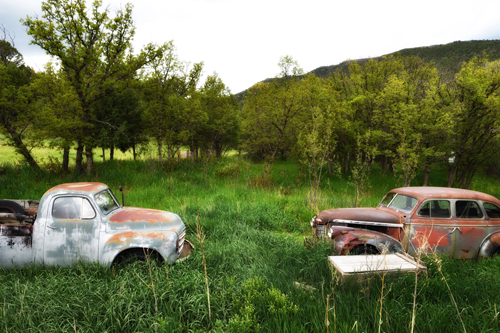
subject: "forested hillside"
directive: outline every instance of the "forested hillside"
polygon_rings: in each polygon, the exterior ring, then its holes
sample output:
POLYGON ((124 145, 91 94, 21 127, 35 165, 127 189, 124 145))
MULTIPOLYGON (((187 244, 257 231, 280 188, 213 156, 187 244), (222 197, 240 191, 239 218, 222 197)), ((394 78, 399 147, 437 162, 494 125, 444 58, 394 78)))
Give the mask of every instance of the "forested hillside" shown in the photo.
MULTIPOLYGON (((490 61, 500 59, 500 40, 483 40, 479 41, 456 41, 448 44, 428 46, 404 49, 384 56, 397 55, 406 56, 416 56, 427 62, 433 62, 438 70, 440 74, 444 75, 447 79, 453 78, 454 74, 459 72, 463 63, 469 61, 475 56, 480 56, 484 54, 488 55, 490 61)), ((320 67, 310 72, 317 76, 325 78, 337 70, 347 70, 349 61, 345 61, 340 64, 320 67)), ((369 59, 358 59, 356 62, 361 63, 365 62, 369 59)), ((379 59, 382 57, 374 58, 379 59)))

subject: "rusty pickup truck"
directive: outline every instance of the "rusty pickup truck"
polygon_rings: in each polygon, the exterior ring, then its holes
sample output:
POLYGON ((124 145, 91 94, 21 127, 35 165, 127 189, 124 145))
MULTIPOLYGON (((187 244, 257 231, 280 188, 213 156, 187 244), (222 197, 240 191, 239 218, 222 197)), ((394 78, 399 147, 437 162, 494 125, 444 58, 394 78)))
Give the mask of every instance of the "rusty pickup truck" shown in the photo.
POLYGON ((150 256, 166 262, 173 262, 181 256, 186 254, 185 226, 179 216, 173 213, 158 210, 128 207, 122 207, 109 187, 102 183, 89 182, 62 184, 49 189, 39 201, 29 200, 0 200, 0 266, 9 267, 16 267, 33 264, 68 266, 80 262, 97 262, 108 267, 115 263, 121 263, 133 260, 143 260, 150 256))
POLYGON ((475 191, 451 188, 427 187, 406 187, 390 190, 376 208, 347 208, 324 210, 312 218, 311 224, 314 237, 327 237, 333 241, 333 253, 340 255, 350 253, 365 254, 394 253, 402 251, 414 256, 420 251, 444 254, 457 258, 484 258, 500 254, 500 200, 490 195, 475 191))

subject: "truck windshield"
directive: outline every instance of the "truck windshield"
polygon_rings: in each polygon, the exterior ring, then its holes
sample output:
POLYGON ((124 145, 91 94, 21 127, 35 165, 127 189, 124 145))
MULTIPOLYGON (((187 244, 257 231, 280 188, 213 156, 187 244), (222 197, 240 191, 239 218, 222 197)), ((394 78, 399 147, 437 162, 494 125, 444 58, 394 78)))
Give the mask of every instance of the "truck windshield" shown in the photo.
POLYGON ((414 208, 418 201, 417 199, 413 197, 395 193, 388 193, 384 198, 379 205, 408 213, 414 208))
POLYGON ((120 207, 114 195, 109 188, 96 194, 95 197, 96 202, 100 209, 102 213, 102 214, 106 215, 110 212, 120 207))

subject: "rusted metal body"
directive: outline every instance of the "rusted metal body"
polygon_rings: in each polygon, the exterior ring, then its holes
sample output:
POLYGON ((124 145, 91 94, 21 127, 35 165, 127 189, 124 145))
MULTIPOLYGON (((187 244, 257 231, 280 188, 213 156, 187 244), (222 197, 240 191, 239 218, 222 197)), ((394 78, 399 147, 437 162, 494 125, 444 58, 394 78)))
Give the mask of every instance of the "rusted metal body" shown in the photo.
POLYGON ((475 191, 450 188, 428 187, 406 187, 391 190, 376 208, 360 208, 334 209, 322 211, 312 219, 313 237, 329 237, 333 242, 333 252, 340 255, 354 251, 368 253, 396 253, 402 251, 415 256, 419 251, 441 253, 458 258, 484 258, 500 253, 500 200, 490 195, 475 191))
POLYGON ((97 262, 109 266, 121 257, 133 252, 141 251, 153 251, 167 262, 173 262, 184 252, 185 226, 178 215, 164 211, 121 206, 110 189, 103 183, 70 183, 56 186, 47 191, 36 205, 28 205, 34 201, 13 201, 23 206, 24 214, 8 212, 17 208, 4 207, 0 215, 0 265, 8 267, 18 266, 34 263, 65 266, 81 262, 97 262))

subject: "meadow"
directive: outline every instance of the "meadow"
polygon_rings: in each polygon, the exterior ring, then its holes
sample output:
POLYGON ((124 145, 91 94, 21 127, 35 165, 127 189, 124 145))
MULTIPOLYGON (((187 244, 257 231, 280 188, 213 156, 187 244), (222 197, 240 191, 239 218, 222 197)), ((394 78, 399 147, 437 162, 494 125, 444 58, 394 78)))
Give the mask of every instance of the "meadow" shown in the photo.
MULTIPOLYGON (((235 154, 218 160, 202 161, 179 160, 160 166, 150 153, 135 162, 126 154, 117 153, 115 161, 100 162, 96 153, 96 170, 91 176, 61 173, 58 152, 42 149, 36 153, 43 166, 43 172, 34 173, 5 147, 0 147, 0 198, 19 199, 39 199, 49 187, 63 182, 98 181, 108 184, 119 198, 118 185, 125 187, 125 205, 166 210, 179 214, 189 229, 187 237, 196 248, 188 259, 169 265, 138 263, 122 268, 107 269, 94 264, 66 268, 34 266, 21 269, 0 269, 0 331, 8 332, 308 332, 500 332, 500 258, 477 261, 454 260, 440 256, 422 257, 430 273, 417 279, 411 274, 395 279, 384 276, 374 276, 361 283, 340 281, 330 267, 327 258, 331 250, 328 242, 320 242, 311 248, 303 246, 303 238, 310 236, 309 219, 320 209, 352 206, 354 190, 350 175, 326 175, 322 183, 316 208, 312 208, 309 199, 310 187, 307 174, 292 161, 275 163, 270 177, 262 178, 264 165, 251 162, 235 154)), ((400 185, 401 180, 392 174, 382 175, 379 168, 374 167, 360 205, 375 206, 388 190, 400 185)), ((500 196, 498 180, 479 175, 473 180, 473 189, 500 196)), ((446 183, 446 170, 442 167, 432 172, 430 184, 443 187, 446 183)), ((417 186, 421 180, 420 174, 413 182, 417 186)))

